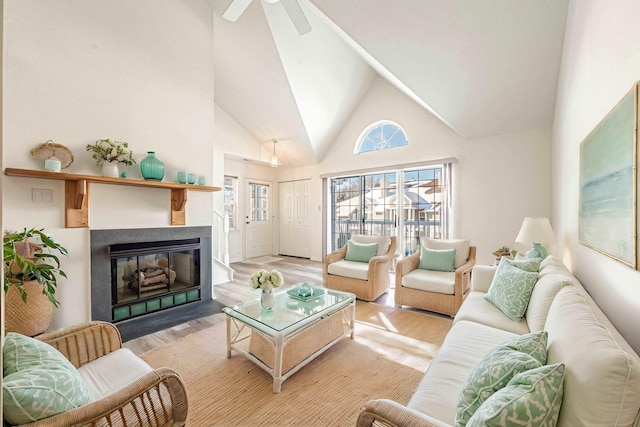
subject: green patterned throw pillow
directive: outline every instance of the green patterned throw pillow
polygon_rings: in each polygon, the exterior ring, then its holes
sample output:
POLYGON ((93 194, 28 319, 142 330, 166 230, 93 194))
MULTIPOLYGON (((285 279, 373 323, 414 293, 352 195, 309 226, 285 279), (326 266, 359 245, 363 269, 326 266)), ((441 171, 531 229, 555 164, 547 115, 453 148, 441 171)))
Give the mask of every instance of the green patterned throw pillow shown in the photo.
POLYGON ((431 249, 421 246, 420 251, 420 259, 418 267, 419 269, 440 271, 450 272, 454 272, 454 262, 456 253, 456 249, 443 249, 441 250, 431 249))
POLYGON ((488 292, 485 298, 492 303, 503 312, 506 316, 515 321, 521 321, 526 311, 533 289, 538 278, 538 273, 525 271, 512 265, 503 258, 499 264, 488 292))
POLYGON ((532 258, 516 259, 512 260, 504 258, 506 262, 525 271, 532 272, 539 272, 542 259, 540 258, 532 258))
POLYGON ((526 426, 535 427, 556 427, 563 398, 563 382, 565 374, 564 364, 560 364, 548 365, 521 373, 513 377, 506 387, 498 391, 488 398, 474 414, 466 425, 470 427, 481 427, 485 426, 494 427, 526 426))
POLYGON ((347 251, 345 256, 345 260, 349 261, 362 262, 368 263, 372 257, 376 256, 378 248, 378 243, 371 243, 367 244, 355 242, 356 241, 349 240, 347 243, 347 251))
POLYGON ((516 374, 542 366, 546 361, 547 332, 542 331, 516 337, 502 343, 489 352, 471 372, 463 385, 456 408, 455 427, 462 427, 466 425, 479 407, 491 396, 497 391, 506 386, 516 374))
POLYGON ((91 401, 90 395, 78 371, 63 355, 50 345, 35 339, 14 333, 7 333, 3 349, 3 378, 2 382, 3 404, 3 412, 5 420, 14 425, 28 423, 52 416, 83 405, 91 401))

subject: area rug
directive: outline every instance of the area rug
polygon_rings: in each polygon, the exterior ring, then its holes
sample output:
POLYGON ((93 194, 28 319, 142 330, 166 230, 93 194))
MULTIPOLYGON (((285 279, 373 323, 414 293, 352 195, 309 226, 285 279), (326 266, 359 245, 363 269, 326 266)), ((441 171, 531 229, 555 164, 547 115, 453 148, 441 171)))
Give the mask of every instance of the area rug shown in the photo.
POLYGON ((396 309, 371 303, 357 302, 355 338, 342 340, 284 382, 280 394, 272 391, 272 378, 263 370, 242 356, 234 353, 230 359, 226 359, 226 327, 224 321, 172 343, 140 355, 153 367, 168 366, 178 371, 186 384, 189 402, 188 426, 353 426, 364 403, 371 399, 386 398, 405 404, 410 398, 451 326, 451 320, 421 312, 396 309))

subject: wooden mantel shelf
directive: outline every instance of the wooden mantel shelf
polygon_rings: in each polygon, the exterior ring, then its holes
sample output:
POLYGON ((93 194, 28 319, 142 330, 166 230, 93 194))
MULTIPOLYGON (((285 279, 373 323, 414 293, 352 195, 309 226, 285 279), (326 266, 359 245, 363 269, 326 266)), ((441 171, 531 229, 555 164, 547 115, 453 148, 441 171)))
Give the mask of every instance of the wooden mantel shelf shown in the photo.
POLYGON ((11 176, 44 179, 65 180, 65 227, 70 228, 88 228, 89 198, 89 184, 93 182, 103 184, 134 186, 151 188, 170 189, 171 193, 170 207, 171 211, 171 225, 185 225, 185 209, 188 191, 214 192, 221 191, 220 187, 205 186, 133 179, 102 177, 104 176, 86 175, 12 168, 5 168, 5 175, 11 176))

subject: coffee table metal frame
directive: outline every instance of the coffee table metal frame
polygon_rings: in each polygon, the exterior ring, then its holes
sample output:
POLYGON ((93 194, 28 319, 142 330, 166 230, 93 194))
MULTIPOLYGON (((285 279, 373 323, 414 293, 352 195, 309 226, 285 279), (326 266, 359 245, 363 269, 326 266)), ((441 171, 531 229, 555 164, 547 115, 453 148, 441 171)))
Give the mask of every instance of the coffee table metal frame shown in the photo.
MULTIPOLYGON (((227 341, 227 358, 231 358, 232 350, 242 355, 270 374, 273 378, 273 391, 278 394, 281 390, 282 383, 288 378, 336 343, 347 336, 354 339, 355 313, 355 294, 324 288, 327 295, 339 296, 344 299, 317 312, 301 318, 278 330, 232 307, 226 307, 222 310, 226 313, 227 341), (343 323, 347 328, 344 333, 327 343, 322 343, 321 347, 284 374, 282 372, 284 350, 288 342, 312 326, 318 324, 338 312, 342 312, 343 318, 343 323), (275 353, 275 361, 273 369, 267 365, 248 351, 240 347, 240 343, 250 338, 251 334, 243 333, 247 327, 261 336, 271 344, 275 353), (350 307, 350 317, 346 313, 350 307)), ((281 302, 290 298, 285 291, 278 291, 276 295, 276 307, 272 310, 290 310, 281 302)), ((259 304, 259 299, 237 304, 236 308, 241 308, 247 304, 259 304)))

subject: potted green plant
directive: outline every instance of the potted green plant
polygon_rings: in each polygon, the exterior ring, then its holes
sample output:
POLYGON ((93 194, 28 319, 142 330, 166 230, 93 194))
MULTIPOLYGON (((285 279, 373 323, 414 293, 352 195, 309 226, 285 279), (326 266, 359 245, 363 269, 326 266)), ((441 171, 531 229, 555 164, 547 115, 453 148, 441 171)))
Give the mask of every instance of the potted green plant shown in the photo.
POLYGON ((59 255, 68 255, 67 250, 44 233, 43 229, 32 228, 28 230, 26 228, 21 232, 6 233, 3 239, 4 247, 4 287, 6 299, 5 310, 5 322, 6 330, 20 333, 31 336, 47 331, 51 321, 54 306, 59 308, 59 303, 55 297, 58 281, 58 275, 67 278, 65 272, 60 269, 60 262, 59 255))

